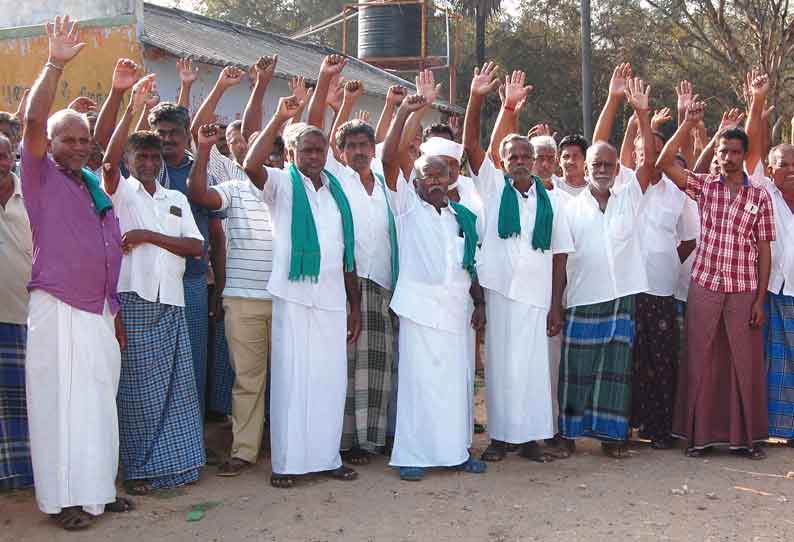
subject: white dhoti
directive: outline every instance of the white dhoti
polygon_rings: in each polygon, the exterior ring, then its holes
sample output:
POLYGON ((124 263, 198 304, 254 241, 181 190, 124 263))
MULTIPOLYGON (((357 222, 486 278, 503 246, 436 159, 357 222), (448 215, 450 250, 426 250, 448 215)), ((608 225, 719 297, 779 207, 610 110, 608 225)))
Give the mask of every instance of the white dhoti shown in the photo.
POLYGON ((68 507, 80 506, 88 513, 98 515, 104 511, 104 505, 116 501, 115 481, 118 467, 119 440, 116 401, 121 361, 119 346, 115 335, 114 318, 106 303, 103 315, 99 315, 77 309, 40 290, 31 292, 29 308, 26 372, 28 416, 36 496, 39 507, 44 513, 55 514, 68 507))
POLYGON ((471 433, 471 409, 472 373, 469 357, 471 334, 463 328, 458 334, 420 325, 410 319, 402 317, 400 321, 399 344, 400 360, 395 440, 390 465, 419 467, 454 466, 464 463, 469 457, 468 449, 471 433))
POLYGON ((549 353, 550 381, 551 387, 552 412, 555 434, 559 432, 558 426, 559 414, 559 406, 558 391, 560 366, 563 334, 560 331, 556 336, 548 337, 549 353))
POLYGON ((553 437, 556 430, 552 413, 548 338, 546 332, 547 310, 511 300, 492 290, 486 290, 487 325, 486 330, 486 394, 489 436, 493 439, 516 444, 553 437))
POLYGON ((326 311, 275 298, 273 302, 271 359, 271 400, 270 404, 272 469, 275 474, 302 474, 336 469, 342 465, 339 451, 342 432, 347 384, 346 315, 345 311, 326 311))

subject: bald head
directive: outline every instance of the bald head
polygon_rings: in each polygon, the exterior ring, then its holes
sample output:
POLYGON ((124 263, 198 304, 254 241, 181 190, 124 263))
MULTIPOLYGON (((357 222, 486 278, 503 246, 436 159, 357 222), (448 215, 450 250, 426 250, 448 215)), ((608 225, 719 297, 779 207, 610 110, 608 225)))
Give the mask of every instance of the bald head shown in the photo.
POLYGON ((50 150, 54 161, 69 171, 76 173, 87 164, 93 148, 93 141, 88 120, 85 115, 66 109, 57 112, 48 119, 47 126, 48 139, 50 140, 50 150))

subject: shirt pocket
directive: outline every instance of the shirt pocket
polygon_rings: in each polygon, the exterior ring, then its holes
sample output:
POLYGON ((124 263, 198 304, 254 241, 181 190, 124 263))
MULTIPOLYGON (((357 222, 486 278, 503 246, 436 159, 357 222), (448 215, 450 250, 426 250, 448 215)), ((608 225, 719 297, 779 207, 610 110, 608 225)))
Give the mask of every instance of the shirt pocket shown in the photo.
POLYGON ((165 218, 163 226, 164 230, 163 234, 173 237, 181 237, 181 222, 182 218, 172 214, 168 213, 165 218))
POLYGON ((608 230, 610 234, 614 239, 624 241, 628 239, 632 236, 635 227, 633 214, 625 211, 622 211, 610 217, 608 225, 608 230))
POLYGON ((758 213, 754 214, 744 209, 743 205, 736 213, 732 220, 733 233, 740 239, 749 239, 753 237, 753 227, 757 219, 758 213))
POLYGON ((678 222, 678 217, 676 213, 667 209, 662 209, 653 214, 653 218, 652 223, 656 226, 668 232, 673 232, 676 230, 676 226, 678 222))

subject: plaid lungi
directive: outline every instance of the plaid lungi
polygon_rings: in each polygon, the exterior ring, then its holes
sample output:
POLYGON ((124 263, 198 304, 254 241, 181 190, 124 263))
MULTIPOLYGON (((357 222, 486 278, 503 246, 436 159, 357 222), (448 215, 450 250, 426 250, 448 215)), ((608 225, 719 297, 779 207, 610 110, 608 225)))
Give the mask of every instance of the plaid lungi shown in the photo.
POLYGON ((208 290, 206 276, 202 274, 198 276, 183 276, 183 282, 185 303, 184 312, 187 325, 191 350, 195 381, 199 399, 200 411, 203 416, 206 411, 207 361, 208 326, 208 290))
POLYGON ((394 361, 394 331, 389 310, 392 292, 367 279, 358 278, 361 292, 361 331, 356 344, 348 346, 348 383, 341 449, 346 450, 357 447, 372 452, 376 452, 385 445, 385 437, 388 420, 388 408, 391 391, 391 380, 394 361))
POLYGON ((769 436, 794 440, 794 297, 767 293, 766 306, 767 324, 765 328, 765 352, 767 367, 769 427, 769 436))
POLYGON ((33 485, 33 474, 31 462, 25 388, 25 363, 27 328, 25 325, 0 323, 0 490, 18 489, 33 485))
POLYGON ((607 440, 624 440, 628 438, 631 400, 632 354, 635 331, 634 326, 634 296, 625 296, 617 300, 567 309, 562 351, 558 394, 560 410, 559 422, 560 432, 564 438, 592 437, 607 440))
POLYGON ((199 408, 184 309, 180 307, 145 301, 133 292, 119 293, 128 343, 123 353, 117 401, 119 417, 120 453, 125 480, 149 480, 157 488, 175 487, 196 481, 205 462, 203 438, 203 420, 199 408))
POLYGON ((212 350, 211 357, 211 368, 209 376, 208 405, 208 410, 220 414, 231 415, 232 409, 232 390, 235 378, 234 370, 231 366, 224 321, 220 320, 213 323, 213 339, 211 343, 212 350))

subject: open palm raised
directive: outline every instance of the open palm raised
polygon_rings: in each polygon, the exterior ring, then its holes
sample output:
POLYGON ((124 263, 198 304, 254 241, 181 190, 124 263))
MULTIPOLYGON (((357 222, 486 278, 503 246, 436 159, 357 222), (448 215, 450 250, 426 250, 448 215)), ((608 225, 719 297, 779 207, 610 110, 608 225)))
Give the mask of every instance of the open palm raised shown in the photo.
POLYGON ((78 34, 78 22, 71 22, 68 15, 62 18, 57 16, 54 23, 47 23, 46 28, 49 41, 49 61, 57 65, 63 66, 74 58, 87 44, 80 41, 78 34))

